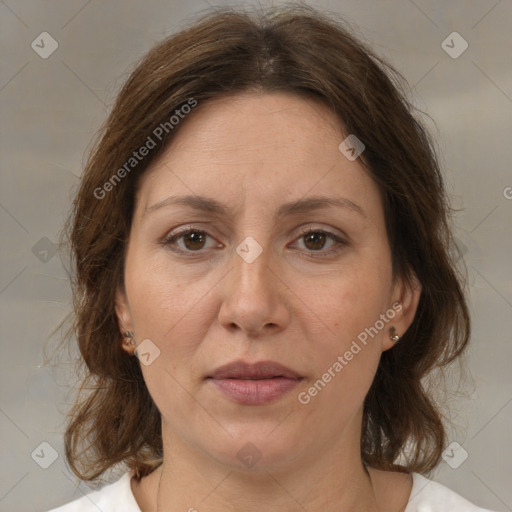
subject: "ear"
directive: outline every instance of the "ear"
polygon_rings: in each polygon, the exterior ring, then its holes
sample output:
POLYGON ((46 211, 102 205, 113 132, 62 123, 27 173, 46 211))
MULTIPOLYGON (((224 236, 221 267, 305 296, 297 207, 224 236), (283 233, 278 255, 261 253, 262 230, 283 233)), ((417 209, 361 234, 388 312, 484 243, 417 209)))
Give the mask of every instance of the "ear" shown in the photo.
POLYGON ((382 346, 383 351, 388 349, 394 346, 396 342, 391 338, 396 335, 401 338, 413 322, 417 309, 421 295, 422 288, 418 278, 414 275, 409 280, 400 278, 395 281, 392 292, 389 311, 394 311, 395 315, 387 324, 382 346))
POLYGON ((122 348, 132 356, 136 346, 130 343, 131 339, 124 336, 124 333, 128 331, 133 331, 132 315, 125 292, 119 287, 116 292, 115 305, 115 309, 117 317, 119 329, 123 340, 122 348))

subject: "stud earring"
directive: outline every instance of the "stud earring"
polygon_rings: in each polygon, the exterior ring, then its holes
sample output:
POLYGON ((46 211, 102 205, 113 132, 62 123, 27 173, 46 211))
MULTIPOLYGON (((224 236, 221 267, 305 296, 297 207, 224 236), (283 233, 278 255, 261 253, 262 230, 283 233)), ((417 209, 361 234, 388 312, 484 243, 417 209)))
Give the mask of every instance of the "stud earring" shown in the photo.
POLYGON ((133 338, 133 332, 129 331, 127 331, 124 333, 124 337, 129 339, 131 340, 126 342, 131 345, 135 345, 135 341, 131 338, 133 338))
POLYGON ((400 338, 396 333, 395 335, 396 331, 395 327, 391 327, 390 330, 390 337, 393 342, 396 343, 400 340, 400 338))

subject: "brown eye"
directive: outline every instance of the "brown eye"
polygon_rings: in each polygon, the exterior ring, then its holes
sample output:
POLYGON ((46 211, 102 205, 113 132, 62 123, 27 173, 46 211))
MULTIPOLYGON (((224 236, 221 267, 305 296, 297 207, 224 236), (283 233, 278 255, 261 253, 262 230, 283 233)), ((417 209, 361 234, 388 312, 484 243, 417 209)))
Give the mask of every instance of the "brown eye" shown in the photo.
POLYGON ((196 231, 191 231, 183 235, 182 234, 185 247, 190 250, 194 250, 201 249, 205 242, 205 233, 196 231))
POLYGON ((324 257, 331 256, 339 252, 348 245, 347 241, 333 233, 320 229, 309 229, 302 232, 300 236, 295 243, 307 256, 316 257, 324 257), (326 244, 330 239, 331 245, 326 248, 326 244))
POLYGON ((212 237, 205 232, 199 230, 189 229, 173 235, 168 236, 162 243, 164 246, 168 246, 173 251, 184 253, 199 252, 206 247, 207 239, 212 237))
POLYGON ((308 249, 314 250, 318 250, 322 249, 324 245, 327 238, 324 232, 312 232, 304 236, 305 244, 308 249))
MULTIPOLYGON (((298 248, 312 256, 328 256, 341 250, 347 245, 347 242, 335 234, 319 229, 316 230, 308 229, 298 239, 297 243, 304 246, 298 248), (331 240, 331 246, 326 248, 326 243, 331 240)), ((173 251, 179 253, 196 253, 200 254, 204 252, 203 249, 207 249, 208 238, 214 240, 207 232, 195 229, 190 229, 170 235, 160 243, 173 251)), ((222 243, 217 245, 213 244, 209 248, 221 247, 222 243)))

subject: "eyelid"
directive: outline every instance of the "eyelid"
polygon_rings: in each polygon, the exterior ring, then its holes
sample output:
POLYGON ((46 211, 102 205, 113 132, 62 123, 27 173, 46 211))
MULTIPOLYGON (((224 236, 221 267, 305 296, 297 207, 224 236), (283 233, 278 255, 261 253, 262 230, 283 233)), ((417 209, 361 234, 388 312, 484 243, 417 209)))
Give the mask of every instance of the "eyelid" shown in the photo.
POLYGON ((306 257, 318 257, 318 258, 331 256, 341 251, 345 246, 349 245, 349 240, 347 236, 337 234, 328 228, 320 227, 314 227, 310 226, 301 230, 298 237, 294 238, 295 243, 307 234, 314 233, 322 233, 335 242, 336 242, 334 246, 326 250, 310 251, 306 251, 306 257))
MULTIPOLYGON (((200 233, 205 235, 215 240, 215 238, 209 233, 205 229, 197 228, 191 225, 186 226, 181 228, 174 229, 167 233, 159 243, 165 247, 170 247, 172 239, 178 239, 182 236, 192 232, 200 233)), ((195 252, 197 253, 204 252, 204 250, 192 251, 187 251, 177 248, 175 252, 183 252, 191 254, 195 252)))
MULTIPOLYGON (((323 233, 337 244, 326 250, 321 249, 317 251, 306 251, 308 256, 317 257, 326 257, 341 250, 345 246, 349 244, 349 239, 345 234, 341 235, 334 232, 327 228, 309 225, 300 229, 299 234, 293 239, 294 245, 302 237, 311 233, 323 233)), ((204 229, 190 225, 181 228, 177 228, 166 234, 160 242, 162 246, 170 248, 173 240, 178 239, 182 236, 191 232, 195 232, 203 234, 215 240, 213 236, 204 229)), ((169 250, 179 253, 190 255, 195 254, 199 255, 205 252, 205 249, 200 249, 196 251, 182 249, 178 247, 174 247, 169 250)))
POLYGON ((314 233, 321 232, 333 237, 334 238, 344 239, 348 242, 349 238, 344 233, 339 230, 334 230, 331 228, 320 226, 313 226, 309 225, 306 227, 300 227, 299 236, 303 236, 312 232, 314 233))

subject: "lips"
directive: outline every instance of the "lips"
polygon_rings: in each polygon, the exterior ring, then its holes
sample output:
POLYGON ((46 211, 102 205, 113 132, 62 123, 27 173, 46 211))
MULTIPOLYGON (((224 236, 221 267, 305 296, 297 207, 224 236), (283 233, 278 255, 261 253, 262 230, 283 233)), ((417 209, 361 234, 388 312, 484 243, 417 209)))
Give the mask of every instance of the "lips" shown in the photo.
POLYGON ((206 379, 213 383, 215 388, 231 401, 244 405, 263 405, 277 400, 296 387, 303 378, 296 372, 276 362, 266 361, 250 364, 243 361, 236 361, 220 367, 216 370, 206 379))
POLYGON ((263 361, 252 364, 241 361, 236 361, 217 368, 209 378, 218 379, 259 380, 280 377, 296 380, 300 380, 301 376, 294 371, 276 362, 270 361, 263 361))

